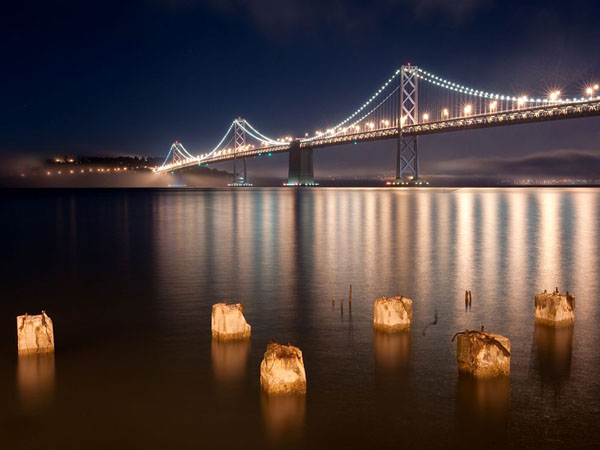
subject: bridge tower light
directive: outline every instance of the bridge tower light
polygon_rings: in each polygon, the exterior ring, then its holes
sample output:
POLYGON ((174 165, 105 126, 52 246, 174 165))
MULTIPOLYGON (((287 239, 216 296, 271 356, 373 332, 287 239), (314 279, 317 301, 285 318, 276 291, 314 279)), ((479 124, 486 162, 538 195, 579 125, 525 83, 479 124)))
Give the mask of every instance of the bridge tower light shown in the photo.
POLYGON ((429 115, 428 113, 424 113, 423 116, 423 121, 425 121, 425 122, 429 120, 429 115))
POLYGON ((496 111, 497 107, 497 101, 492 101, 494 102, 491 102, 489 106, 490 112, 492 112, 496 111))
POLYGON ((464 106, 464 114, 466 115, 470 115, 472 112, 472 105, 468 104, 464 106))
POLYGON ((444 118, 448 118, 449 114, 449 112, 447 108, 444 108, 442 112, 442 114, 444 118))

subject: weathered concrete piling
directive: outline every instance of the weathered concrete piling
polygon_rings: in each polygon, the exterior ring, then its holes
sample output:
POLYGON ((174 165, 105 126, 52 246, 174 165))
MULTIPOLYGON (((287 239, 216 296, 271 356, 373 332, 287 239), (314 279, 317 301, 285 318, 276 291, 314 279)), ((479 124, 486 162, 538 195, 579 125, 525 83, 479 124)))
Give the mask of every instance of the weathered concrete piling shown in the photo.
POLYGON ((375 300, 374 307, 374 328, 384 331, 396 331, 409 329, 412 321, 412 307, 413 301, 405 297, 399 295, 392 298, 381 297, 375 300))
POLYGON ((483 331, 483 326, 481 331, 474 330, 457 333, 451 340, 457 339, 457 358, 460 372, 483 378, 510 374, 510 340, 504 336, 483 331))
POLYGON ((243 305, 239 303, 234 304, 218 303, 213 305, 212 310, 211 321, 212 337, 221 340, 245 339, 250 337, 251 333, 251 326, 247 323, 243 314, 243 305))
POLYGON ((18 353, 23 355, 30 354, 54 352, 54 344, 53 323, 49 316, 43 310, 41 315, 26 315, 17 316, 18 353))
POLYGON ((575 321, 575 297, 567 292, 564 294, 559 293, 557 287, 554 292, 550 293, 546 291, 535 296, 535 321, 539 324, 556 327, 572 325, 575 321))
POLYGON ((260 380, 261 388, 268 394, 281 394, 306 393, 306 376, 301 349, 291 345, 282 345, 272 340, 267 346, 267 350, 264 355, 260 368, 260 380))

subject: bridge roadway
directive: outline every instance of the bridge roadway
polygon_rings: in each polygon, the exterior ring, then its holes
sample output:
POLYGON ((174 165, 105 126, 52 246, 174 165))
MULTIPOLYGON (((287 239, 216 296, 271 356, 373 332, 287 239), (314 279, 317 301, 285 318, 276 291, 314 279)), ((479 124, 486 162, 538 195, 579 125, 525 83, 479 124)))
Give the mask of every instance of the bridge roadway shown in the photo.
MULTIPOLYGON (((589 100, 591 101, 544 105, 528 108, 478 115, 460 117, 402 126, 402 136, 423 135, 446 132, 485 128, 554 120, 572 119, 600 115, 600 100, 589 100)), ((357 142, 366 142, 397 138, 399 131, 397 127, 391 127, 330 136, 326 136, 308 141, 300 141, 300 148, 320 148, 357 142)), ((198 159, 183 161, 165 171, 177 170, 195 165, 221 162, 267 154, 289 151, 291 143, 281 145, 255 148, 235 153, 223 151, 204 159, 198 159)))

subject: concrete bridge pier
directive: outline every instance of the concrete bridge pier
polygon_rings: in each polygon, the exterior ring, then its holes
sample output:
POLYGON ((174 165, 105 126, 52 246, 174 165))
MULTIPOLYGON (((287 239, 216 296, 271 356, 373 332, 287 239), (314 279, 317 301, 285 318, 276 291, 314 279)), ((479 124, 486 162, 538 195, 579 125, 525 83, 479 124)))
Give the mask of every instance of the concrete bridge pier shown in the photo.
POLYGON ((307 147, 301 148, 299 141, 294 141, 290 143, 289 158, 289 165, 288 180, 286 185, 291 186, 315 186, 313 168, 313 147, 307 147))

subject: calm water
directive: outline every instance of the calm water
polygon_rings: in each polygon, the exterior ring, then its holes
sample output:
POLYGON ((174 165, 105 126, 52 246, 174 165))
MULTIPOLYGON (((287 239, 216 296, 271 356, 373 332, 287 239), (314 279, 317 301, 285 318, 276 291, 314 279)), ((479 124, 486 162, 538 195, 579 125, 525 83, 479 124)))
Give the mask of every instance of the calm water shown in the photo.
POLYGON ((87 449, 248 448, 288 447, 301 448, 585 448, 600 444, 600 189, 469 189, 447 190, 324 189, 307 190, 255 189, 182 191, 117 190, 0 192, 1 255, 0 352, 0 444, 5 448, 87 449), (482 325, 512 339, 511 378, 480 382, 458 376, 452 334, 482 325), (259 391, 259 363, 270 338, 298 345, 304 353, 308 382, 307 398, 267 399, 259 391), (54 358, 17 359, 15 315, 46 309, 54 322, 57 350, 54 358), (576 326, 556 332, 533 325, 533 295, 538 291, 557 287, 574 293, 577 299, 576 326), (210 305, 221 300, 242 300, 253 332, 250 343, 227 345, 210 342, 210 305), (399 293, 414 299, 413 331, 396 335, 375 334, 372 327, 372 303, 377 296, 399 293), (464 290, 473 291, 472 310, 464 310, 464 290), (349 283, 354 286, 351 312, 347 303, 349 283), (439 321, 424 330, 437 314, 439 321))

